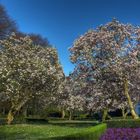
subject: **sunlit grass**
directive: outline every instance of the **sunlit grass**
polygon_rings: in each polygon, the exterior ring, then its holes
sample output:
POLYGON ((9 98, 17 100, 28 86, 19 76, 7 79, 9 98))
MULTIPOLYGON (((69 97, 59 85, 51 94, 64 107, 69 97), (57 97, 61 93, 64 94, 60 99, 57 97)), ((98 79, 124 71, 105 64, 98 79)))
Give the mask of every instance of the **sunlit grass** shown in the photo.
POLYGON ((91 128, 95 123, 88 122, 81 124, 83 125, 71 123, 67 124, 63 122, 64 123, 55 124, 55 122, 52 122, 52 124, 24 124, 8 125, 4 125, 0 126, 0 139, 10 140, 21 139, 32 139, 34 140, 42 138, 50 138, 60 136, 65 136, 83 132, 87 129, 91 128), (89 124, 90 123, 92 124, 89 124))

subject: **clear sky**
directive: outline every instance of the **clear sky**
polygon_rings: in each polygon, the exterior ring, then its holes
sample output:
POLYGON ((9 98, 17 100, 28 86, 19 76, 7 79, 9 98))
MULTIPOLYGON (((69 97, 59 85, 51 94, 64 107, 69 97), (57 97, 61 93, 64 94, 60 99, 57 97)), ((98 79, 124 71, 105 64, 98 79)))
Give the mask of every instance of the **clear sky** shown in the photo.
POLYGON ((79 36, 84 33, 89 29, 94 28, 101 24, 105 24, 105 23, 110 21, 114 17, 122 22, 127 23, 131 23, 136 25, 140 25, 140 0, 0 0, 0 2, 5 6, 7 10, 9 15, 16 21, 20 30, 27 33, 38 33, 45 37, 47 37, 50 43, 57 48, 60 60, 64 70, 65 74, 67 75, 74 69, 74 65, 70 63, 69 57, 69 53, 68 48, 72 46, 73 41, 79 36))

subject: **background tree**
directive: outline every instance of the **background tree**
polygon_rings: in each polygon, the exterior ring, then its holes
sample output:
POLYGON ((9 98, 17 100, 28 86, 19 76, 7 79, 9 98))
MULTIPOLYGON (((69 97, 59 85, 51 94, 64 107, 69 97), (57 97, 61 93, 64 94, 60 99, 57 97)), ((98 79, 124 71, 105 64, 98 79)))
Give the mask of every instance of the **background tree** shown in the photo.
MULTIPOLYGON (((84 97, 81 93, 82 91, 82 87, 81 83, 77 81, 73 74, 70 74, 69 76, 65 78, 63 89, 61 95, 60 94, 58 101, 59 99, 58 103, 59 105, 62 109, 63 112, 64 110, 69 112, 69 120, 71 120, 74 112, 77 111, 82 111, 84 109, 85 101, 84 97)), ((65 112, 61 113, 64 115, 63 113, 65 112)))
POLYGON ((6 11, 4 7, 0 4, 0 39, 4 39, 5 38, 13 32, 17 32, 17 28, 16 24, 9 16, 6 11))
POLYGON ((34 45, 40 45, 45 47, 45 46, 49 47, 50 46, 51 47, 47 39, 42 37, 42 36, 38 34, 35 34, 31 33, 33 34, 28 34, 29 37, 30 35, 31 40, 32 40, 34 45))
POLYGON ((51 47, 51 45, 50 45, 48 40, 46 39, 48 38, 44 38, 39 34, 34 34, 36 33, 27 34, 19 31, 17 32, 16 33, 16 38, 19 39, 20 37, 24 37, 29 36, 32 41, 33 44, 35 45, 39 45, 45 47, 51 47))

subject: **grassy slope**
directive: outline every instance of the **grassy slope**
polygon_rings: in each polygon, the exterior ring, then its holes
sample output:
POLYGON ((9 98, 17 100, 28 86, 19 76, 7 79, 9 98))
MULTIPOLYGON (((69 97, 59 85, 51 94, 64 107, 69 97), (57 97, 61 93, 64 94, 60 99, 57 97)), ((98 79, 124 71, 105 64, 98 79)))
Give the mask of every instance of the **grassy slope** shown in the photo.
POLYGON ((24 124, 22 125, 16 125, 6 126, 8 125, 4 126, 0 126, 0 139, 9 139, 7 140, 14 139, 26 139, 24 138, 33 139, 42 138, 53 137, 66 135, 75 133, 80 131, 84 128, 78 128, 66 127, 50 125, 30 125, 24 124))
POLYGON ((87 131, 87 130, 92 128, 93 124, 88 125, 82 124, 84 125, 70 124, 64 125, 54 124, 54 122, 51 124, 42 125, 38 124, 20 124, 7 126, 7 125, 0 126, 0 139, 5 140, 28 139, 32 139, 34 140, 42 138, 46 138, 62 136, 71 135, 77 133, 81 133, 87 131))

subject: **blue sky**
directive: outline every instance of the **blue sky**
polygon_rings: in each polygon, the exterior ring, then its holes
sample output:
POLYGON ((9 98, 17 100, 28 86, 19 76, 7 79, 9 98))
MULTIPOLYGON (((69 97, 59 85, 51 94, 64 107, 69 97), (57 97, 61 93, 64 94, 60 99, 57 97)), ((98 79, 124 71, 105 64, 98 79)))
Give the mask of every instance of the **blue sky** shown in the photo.
POLYGON ((0 0, 0 2, 5 6, 7 10, 9 15, 16 21, 20 30, 27 33, 36 33, 40 34, 44 37, 47 37, 50 43, 57 48, 60 60, 64 70, 65 74, 67 75, 73 70, 74 66, 69 59, 69 53, 68 48, 72 46, 74 40, 89 29, 94 28, 101 24, 105 24, 115 17, 122 22, 127 23, 131 23, 135 25, 140 25, 140 0, 0 0))

